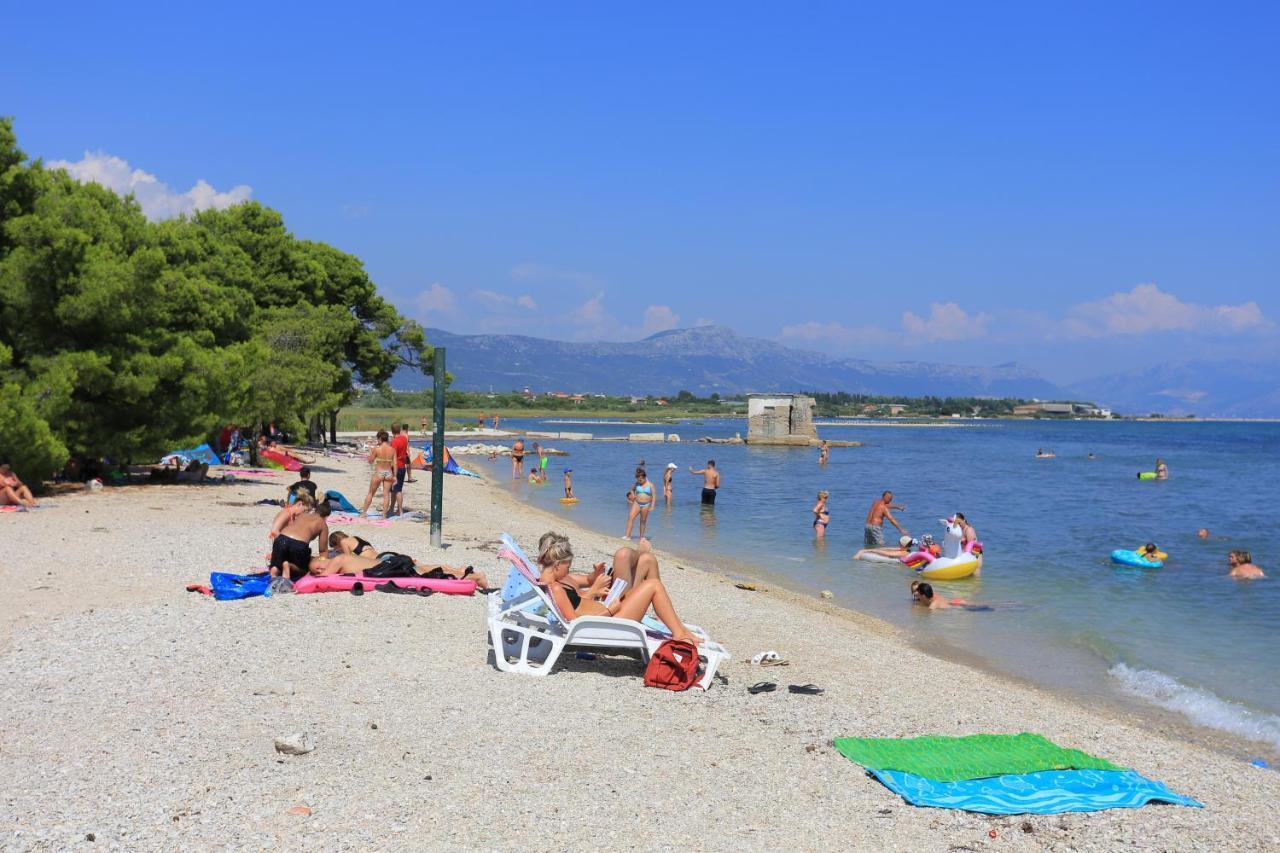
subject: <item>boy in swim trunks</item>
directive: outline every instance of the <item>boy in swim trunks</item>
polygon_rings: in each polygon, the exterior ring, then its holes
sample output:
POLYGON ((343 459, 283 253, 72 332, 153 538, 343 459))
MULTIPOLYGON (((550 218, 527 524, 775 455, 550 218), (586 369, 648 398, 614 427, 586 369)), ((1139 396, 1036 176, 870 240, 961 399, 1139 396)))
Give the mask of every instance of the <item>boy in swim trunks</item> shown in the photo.
POLYGON ((565 468, 563 477, 564 495, 565 499, 570 499, 574 498, 572 482, 572 468, 565 468))

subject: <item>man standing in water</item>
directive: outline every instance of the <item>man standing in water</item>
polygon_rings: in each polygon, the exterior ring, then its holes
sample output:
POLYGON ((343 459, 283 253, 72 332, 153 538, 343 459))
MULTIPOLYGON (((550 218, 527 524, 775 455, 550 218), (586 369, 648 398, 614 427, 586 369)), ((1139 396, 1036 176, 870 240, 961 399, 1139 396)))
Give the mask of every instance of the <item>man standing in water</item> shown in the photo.
POLYGON ((523 461, 525 453, 525 444, 522 436, 518 436, 513 444, 511 449, 512 471, 512 475, 513 479, 520 479, 523 475, 523 461))
POLYGON ((705 505, 714 506, 720 482, 720 476, 714 460, 708 460, 705 469, 695 469, 690 467, 690 472, 695 475, 702 475, 704 479, 704 484, 701 495, 701 502, 705 505))
POLYGON ((864 533, 864 544, 870 548, 883 547, 885 543, 883 527, 885 518, 902 534, 908 534, 892 515, 891 510, 905 511, 905 507, 892 503, 893 495, 891 491, 885 491, 880 499, 873 503, 865 522, 864 533))

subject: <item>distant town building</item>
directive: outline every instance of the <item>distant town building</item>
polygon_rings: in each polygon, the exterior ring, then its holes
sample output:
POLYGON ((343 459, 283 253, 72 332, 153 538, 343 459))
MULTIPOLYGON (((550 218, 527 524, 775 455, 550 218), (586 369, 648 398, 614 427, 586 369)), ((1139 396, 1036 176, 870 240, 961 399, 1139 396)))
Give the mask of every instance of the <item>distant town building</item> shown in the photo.
POLYGON ((1111 410, 1098 407, 1091 403, 1053 402, 1045 402, 1039 401, 1014 407, 1013 414, 1019 416, 1033 416, 1045 415, 1069 417, 1094 417, 1107 418, 1111 417, 1111 410))

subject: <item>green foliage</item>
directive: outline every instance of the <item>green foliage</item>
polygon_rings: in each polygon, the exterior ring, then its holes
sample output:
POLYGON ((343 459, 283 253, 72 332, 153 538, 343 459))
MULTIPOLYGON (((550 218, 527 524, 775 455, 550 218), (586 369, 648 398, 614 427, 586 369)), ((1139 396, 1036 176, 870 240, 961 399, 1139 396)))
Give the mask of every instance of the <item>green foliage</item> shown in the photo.
POLYGON ((160 223, 148 222, 135 201, 28 161, 17 145, 11 120, 0 118, 0 344, 4 353, 5 430, 0 447, 42 477, 68 453, 124 459, 153 456, 175 445, 205 440, 228 419, 250 424, 275 419, 295 426, 315 413, 334 412, 353 398, 353 381, 382 388, 399 365, 430 365, 431 351, 419 326, 402 318, 377 292, 359 260, 325 244, 295 239, 278 213, 254 202, 160 223))
POLYGON ((3 378, 11 359, 10 349, 0 343, 0 462, 10 461, 18 475, 24 482, 36 484, 64 465, 68 456, 67 448, 52 433, 47 423, 37 414, 35 406, 17 383, 3 378))

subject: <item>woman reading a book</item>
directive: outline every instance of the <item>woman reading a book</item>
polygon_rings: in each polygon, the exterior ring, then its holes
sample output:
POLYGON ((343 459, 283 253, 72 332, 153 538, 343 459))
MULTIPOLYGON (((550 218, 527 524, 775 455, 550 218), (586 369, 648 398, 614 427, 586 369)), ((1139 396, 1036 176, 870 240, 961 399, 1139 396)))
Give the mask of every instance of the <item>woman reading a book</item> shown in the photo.
POLYGON ((603 571, 603 564, 598 564, 590 574, 570 573, 574 555, 568 538, 560 534, 546 533, 540 540, 538 561, 542 571, 538 582, 545 586, 564 618, 571 621, 580 615, 611 616, 637 621, 643 619, 651 604, 657 616, 672 633, 672 638, 697 643, 697 639, 678 618, 664 585, 658 577, 650 575, 633 585, 628 584, 621 596, 613 598, 609 593, 616 582, 613 577, 603 571))

